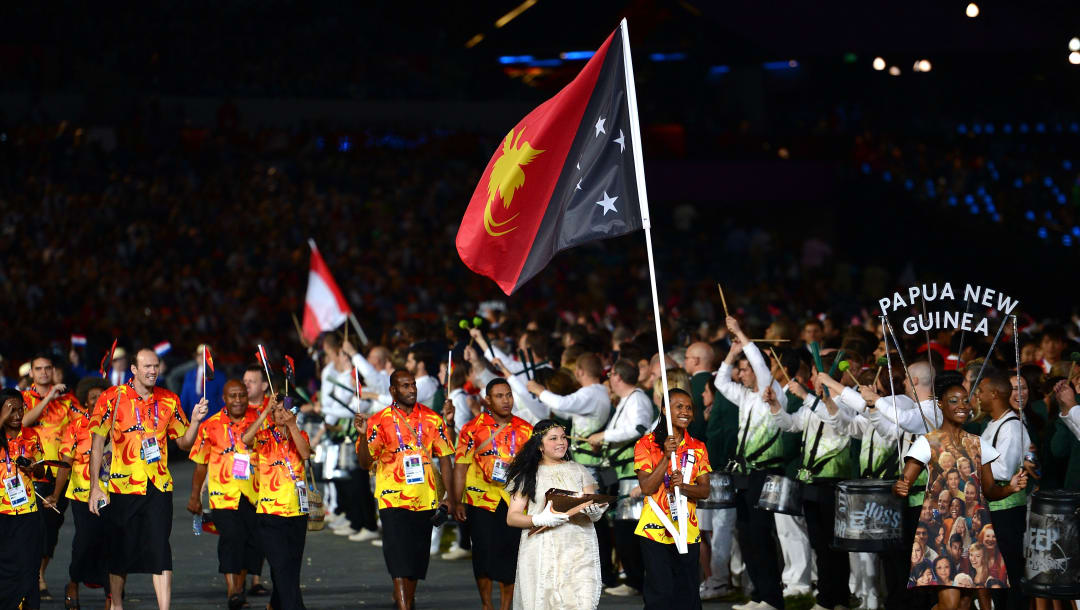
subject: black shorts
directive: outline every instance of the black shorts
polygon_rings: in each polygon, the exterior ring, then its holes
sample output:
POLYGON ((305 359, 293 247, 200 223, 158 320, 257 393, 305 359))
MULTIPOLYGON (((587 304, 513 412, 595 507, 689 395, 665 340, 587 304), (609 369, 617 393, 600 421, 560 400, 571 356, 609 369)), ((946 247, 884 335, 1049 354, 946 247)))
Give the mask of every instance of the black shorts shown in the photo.
POLYGON ((20 602, 26 598, 28 607, 37 607, 33 600, 37 591, 37 580, 43 542, 42 508, 39 503, 38 511, 17 515, 0 515, 0 595, 0 610, 13 610, 20 607, 20 602))
POLYGON ((218 546, 219 574, 239 574, 245 570, 253 574, 258 574, 263 558, 255 515, 255 508, 246 497, 241 496, 237 509, 212 509, 211 513, 219 534, 218 546))
POLYGON ((470 505, 466 505, 467 521, 470 525, 473 572, 476 578, 483 577, 506 584, 515 584, 518 551, 522 530, 508 526, 506 522, 508 505, 501 501, 494 512, 470 505))
POLYGON ((108 583, 106 574, 108 539, 106 534, 109 506, 104 507, 101 517, 90 514, 88 503, 76 500, 72 500, 71 505, 75 531, 72 541, 71 558, 69 568, 69 577, 72 582, 98 586, 103 586, 108 583))
POLYGON ((162 492, 148 481, 146 495, 124 494, 111 493, 109 497, 110 503, 107 513, 110 523, 109 574, 149 573, 158 574, 172 569, 170 538, 173 514, 172 492, 162 492))
POLYGON ((383 555, 391 578, 425 579, 429 564, 432 527, 431 520, 436 510, 414 511, 402 508, 381 508, 379 513, 383 528, 383 555))

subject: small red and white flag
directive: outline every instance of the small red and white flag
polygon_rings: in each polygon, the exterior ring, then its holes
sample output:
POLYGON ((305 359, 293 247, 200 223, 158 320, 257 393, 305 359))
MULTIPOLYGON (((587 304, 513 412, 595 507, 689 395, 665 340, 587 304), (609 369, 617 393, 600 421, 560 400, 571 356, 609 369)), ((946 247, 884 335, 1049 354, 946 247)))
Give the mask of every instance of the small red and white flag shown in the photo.
POLYGON ((87 336, 80 334, 71 334, 71 346, 80 346, 85 347, 87 344, 87 336))
POLYGON ((308 242, 311 249, 310 269, 302 325, 303 334, 306 341, 313 343, 321 332, 335 329, 346 321, 351 311, 320 253, 314 241, 310 238, 308 242))

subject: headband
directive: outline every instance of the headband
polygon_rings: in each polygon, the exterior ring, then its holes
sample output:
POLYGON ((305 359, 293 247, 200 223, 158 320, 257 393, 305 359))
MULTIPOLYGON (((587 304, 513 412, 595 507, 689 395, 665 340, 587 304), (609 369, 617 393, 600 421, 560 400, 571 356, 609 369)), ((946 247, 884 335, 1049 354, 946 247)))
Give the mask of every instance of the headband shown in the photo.
POLYGON ((542 428, 534 428, 532 434, 533 437, 539 436, 542 437, 548 431, 556 427, 563 428, 563 426, 555 422, 551 422, 551 423, 542 428))

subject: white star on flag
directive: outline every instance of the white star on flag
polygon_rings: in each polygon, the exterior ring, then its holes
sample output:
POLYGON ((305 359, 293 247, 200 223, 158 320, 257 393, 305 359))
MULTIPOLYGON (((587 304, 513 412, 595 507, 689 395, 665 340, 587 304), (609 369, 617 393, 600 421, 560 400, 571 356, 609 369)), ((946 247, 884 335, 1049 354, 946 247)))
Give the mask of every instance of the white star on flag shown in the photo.
POLYGON ((594 203, 598 205, 602 206, 604 217, 610 211, 618 213, 617 209, 615 207, 614 203, 618 198, 618 196, 614 197, 609 196, 606 191, 603 191, 604 196, 602 200, 594 203))
POLYGON ((579 179, 576 186, 576 190, 582 190, 581 183, 582 183, 582 179, 579 179))
POLYGON ((594 137, 598 137, 602 133, 606 134, 606 130, 604 128, 605 119, 602 117, 600 117, 597 122, 595 126, 596 133, 594 137))
POLYGON ((624 138, 623 132, 620 128, 619 133, 619 138, 612 140, 620 145, 620 152, 623 153, 625 149, 624 138))

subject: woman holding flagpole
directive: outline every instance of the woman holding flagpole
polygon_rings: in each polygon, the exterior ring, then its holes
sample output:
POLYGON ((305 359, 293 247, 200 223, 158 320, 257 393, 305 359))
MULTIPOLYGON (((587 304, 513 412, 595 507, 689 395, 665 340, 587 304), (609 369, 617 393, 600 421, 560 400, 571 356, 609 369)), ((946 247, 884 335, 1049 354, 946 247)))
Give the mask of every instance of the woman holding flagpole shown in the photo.
POLYGON ((521 533, 513 606, 515 610, 529 609, 587 610, 597 608, 602 587, 597 536, 593 523, 602 517, 607 505, 588 502, 566 513, 553 512, 551 502, 545 502, 546 490, 553 488, 576 492, 595 493, 598 485, 585 467, 568 459, 568 440, 562 426, 549 419, 543 419, 534 426, 532 435, 516 455, 508 471, 507 489, 511 497, 507 518, 507 525, 527 530, 521 533), (531 535, 528 530, 535 527, 546 528, 531 535))
POLYGON ((694 418, 692 398, 688 392, 676 388, 668 391, 672 432, 669 436, 664 413, 653 432, 642 437, 635 445, 635 468, 645 502, 635 533, 640 539, 642 561, 645 571, 643 595, 645 608, 697 609, 701 607, 699 592, 699 552, 700 532, 695 508, 696 500, 708 498, 710 489, 708 474, 711 470, 705 443, 688 435, 687 430, 694 418), (677 540, 682 534, 678 522, 685 519, 686 552, 681 552, 677 540), (675 469, 671 469, 670 461, 673 454, 677 462, 675 469), (681 490, 683 502, 676 497, 676 489, 681 490))

